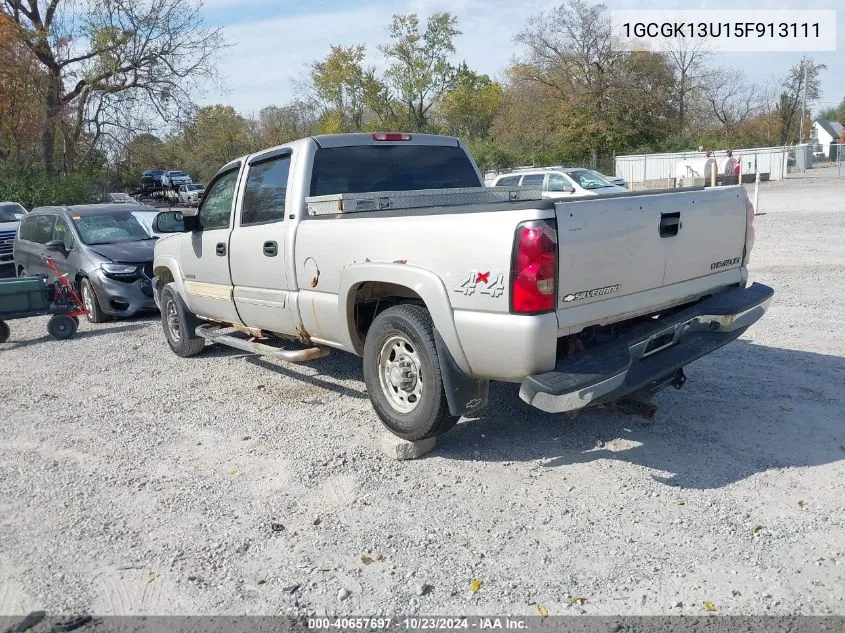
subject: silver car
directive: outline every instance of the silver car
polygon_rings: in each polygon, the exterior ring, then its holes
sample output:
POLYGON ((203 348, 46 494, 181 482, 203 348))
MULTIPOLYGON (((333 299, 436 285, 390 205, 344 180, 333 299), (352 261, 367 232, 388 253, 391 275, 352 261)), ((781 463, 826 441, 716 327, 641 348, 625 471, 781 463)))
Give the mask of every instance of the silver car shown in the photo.
POLYGON ((626 192, 625 188, 612 184, 601 174, 592 170, 581 168, 563 168, 554 167, 527 170, 500 175, 493 182, 492 186, 497 187, 529 186, 542 189, 543 198, 562 199, 590 197, 604 194, 626 192))

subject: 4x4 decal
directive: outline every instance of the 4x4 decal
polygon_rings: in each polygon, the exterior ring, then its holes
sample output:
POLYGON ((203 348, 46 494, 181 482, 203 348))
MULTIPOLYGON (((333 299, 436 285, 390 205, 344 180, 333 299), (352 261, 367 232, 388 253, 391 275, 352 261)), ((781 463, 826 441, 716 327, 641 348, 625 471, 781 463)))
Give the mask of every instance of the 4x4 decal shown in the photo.
POLYGON ((473 271, 461 280, 459 284, 454 287, 453 291, 468 296, 474 295, 477 290, 479 294, 487 295, 496 298, 503 296, 505 289, 504 278, 504 274, 501 273, 494 276, 494 273, 473 271))

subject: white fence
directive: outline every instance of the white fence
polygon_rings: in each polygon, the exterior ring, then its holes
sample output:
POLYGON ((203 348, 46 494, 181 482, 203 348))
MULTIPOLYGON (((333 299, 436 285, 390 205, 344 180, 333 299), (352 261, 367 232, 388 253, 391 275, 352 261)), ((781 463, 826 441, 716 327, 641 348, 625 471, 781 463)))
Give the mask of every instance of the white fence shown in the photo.
MULTIPOLYGON (((678 167, 688 161, 703 161, 705 156, 703 152, 689 152, 617 156, 615 160, 615 176, 624 178, 628 183, 637 183, 642 181, 675 178, 678 172, 678 167)), ((769 173, 770 180, 780 180, 786 176, 789 147, 768 147, 766 148, 736 149, 732 150, 734 159, 741 160, 742 173, 769 173)), ((721 165, 727 155, 726 151, 714 151, 713 155, 721 165)))

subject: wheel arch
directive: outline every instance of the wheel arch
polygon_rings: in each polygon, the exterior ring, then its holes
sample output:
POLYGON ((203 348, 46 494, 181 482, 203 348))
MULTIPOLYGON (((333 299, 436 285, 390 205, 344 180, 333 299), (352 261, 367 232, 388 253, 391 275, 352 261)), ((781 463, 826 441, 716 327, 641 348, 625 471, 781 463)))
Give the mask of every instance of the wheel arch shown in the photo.
POLYGON ((190 309, 189 298, 185 291, 184 282, 178 262, 172 257, 166 256, 155 259, 153 270, 153 292, 157 305, 159 302, 160 294, 164 287, 168 283, 175 283, 177 290, 185 303, 190 309))
POLYGON ((363 355, 364 339, 359 333, 355 305, 360 303, 361 292, 364 288, 370 292, 367 296, 399 298, 400 302, 421 303, 429 312, 433 324, 458 367, 467 374, 471 376, 471 368, 460 343, 454 321, 453 312, 446 289, 441 279, 433 273, 422 268, 396 263, 365 262, 351 265, 344 269, 341 275, 338 298, 340 322, 346 325, 341 333, 344 346, 359 355, 363 355))

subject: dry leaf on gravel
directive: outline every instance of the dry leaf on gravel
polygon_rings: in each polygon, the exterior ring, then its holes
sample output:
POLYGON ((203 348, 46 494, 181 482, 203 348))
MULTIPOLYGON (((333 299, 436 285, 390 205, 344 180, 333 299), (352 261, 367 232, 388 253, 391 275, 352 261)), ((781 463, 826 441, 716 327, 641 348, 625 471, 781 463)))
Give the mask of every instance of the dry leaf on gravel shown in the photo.
POLYGON ((157 577, 157 575, 154 571, 150 571, 147 576, 146 583, 149 584, 155 581, 157 577))
POLYGON ((712 612, 716 611, 716 607, 715 604, 709 601, 703 601, 703 607, 706 611, 711 612, 712 612))
POLYGON ((585 598, 576 596, 571 598, 571 604, 576 605, 581 605, 585 604, 586 600, 585 598))
POLYGON ((752 535, 755 535, 760 532, 763 528, 764 527, 760 525, 756 525, 752 527, 751 531, 752 535))
POLYGON ((801 500, 800 499, 797 503, 800 508, 802 509, 807 505, 805 501, 801 500))
POLYGON ((537 609, 540 615, 545 618, 549 615, 549 613, 547 609, 542 605, 541 604, 537 604, 537 609))
POLYGON ((470 584, 469 588, 472 593, 474 593, 478 592, 482 584, 482 581, 478 579, 473 579, 470 584))

